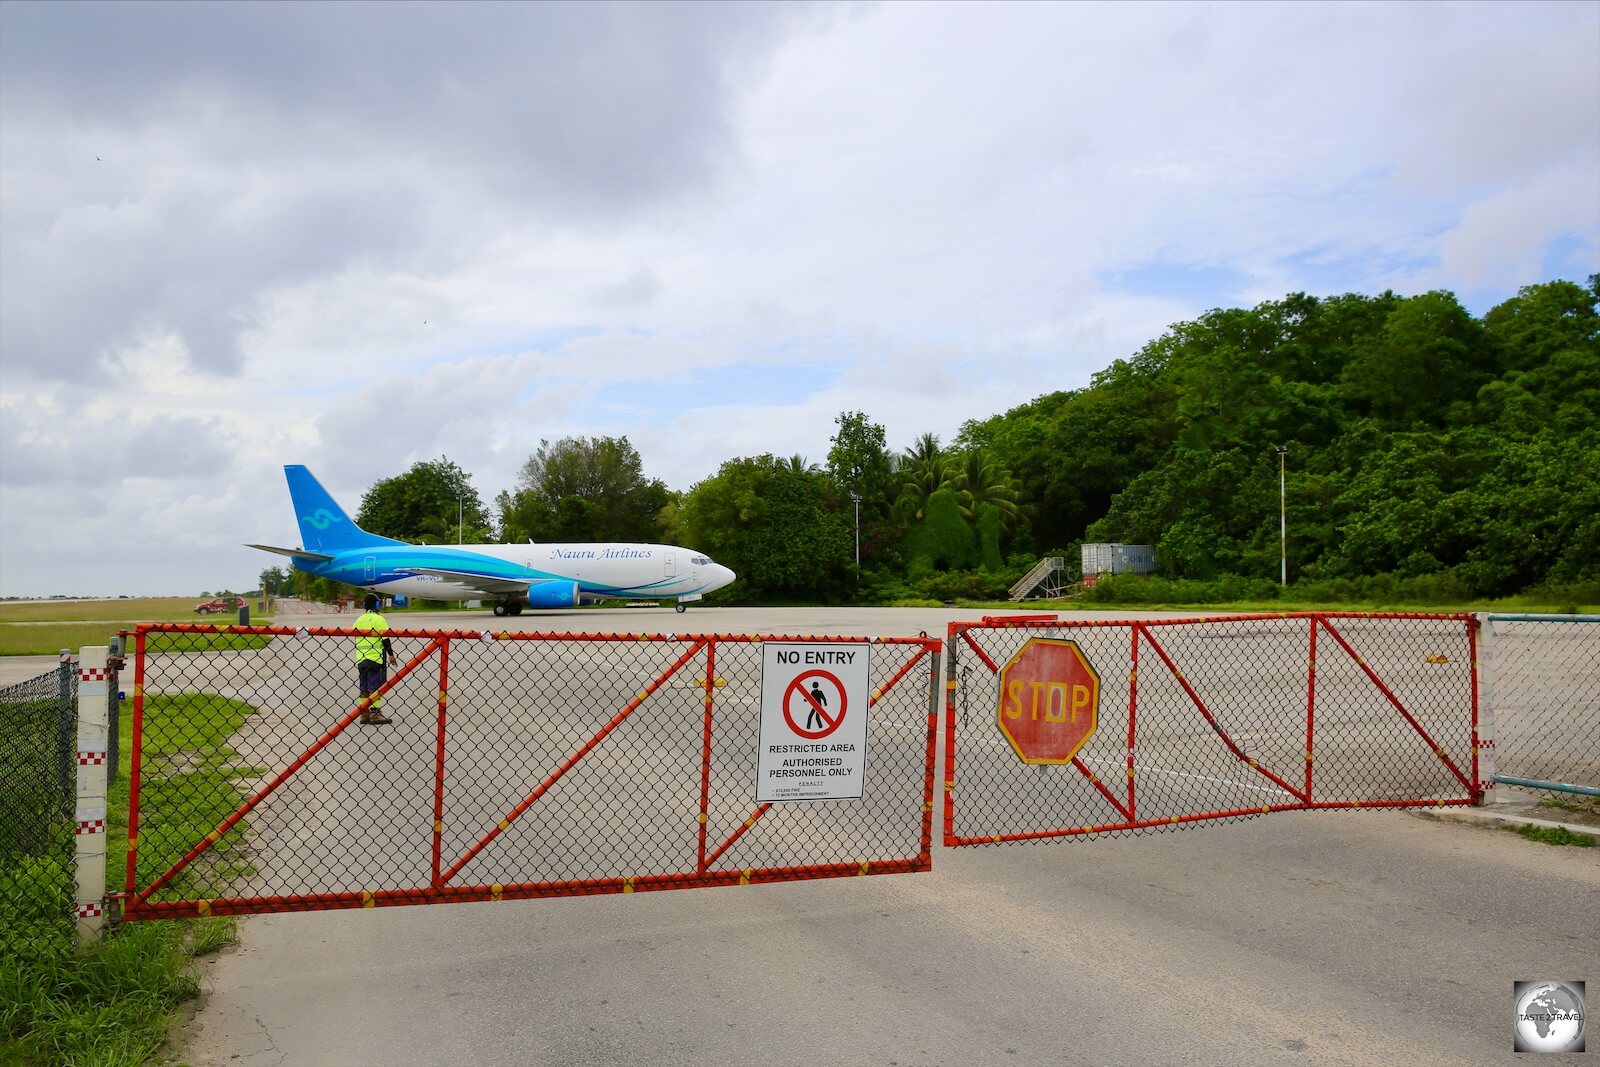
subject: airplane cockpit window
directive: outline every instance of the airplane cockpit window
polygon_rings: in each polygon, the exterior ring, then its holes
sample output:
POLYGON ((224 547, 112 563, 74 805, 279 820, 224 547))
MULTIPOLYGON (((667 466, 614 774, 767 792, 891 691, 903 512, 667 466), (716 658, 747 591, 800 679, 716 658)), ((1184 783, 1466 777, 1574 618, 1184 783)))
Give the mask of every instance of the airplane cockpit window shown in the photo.
POLYGON ((691 557, 691 563, 700 566, 709 565, 711 562, 708 557, 700 556, 691 557))

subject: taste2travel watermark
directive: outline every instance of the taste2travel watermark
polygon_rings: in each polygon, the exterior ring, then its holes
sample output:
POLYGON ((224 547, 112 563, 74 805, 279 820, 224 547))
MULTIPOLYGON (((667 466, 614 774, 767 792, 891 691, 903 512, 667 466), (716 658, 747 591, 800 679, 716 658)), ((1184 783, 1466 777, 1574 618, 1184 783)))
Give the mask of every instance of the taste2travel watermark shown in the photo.
POLYGON ((1578 1053, 1585 1051, 1585 981, 1514 981, 1513 1051, 1520 1052, 1578 1053))

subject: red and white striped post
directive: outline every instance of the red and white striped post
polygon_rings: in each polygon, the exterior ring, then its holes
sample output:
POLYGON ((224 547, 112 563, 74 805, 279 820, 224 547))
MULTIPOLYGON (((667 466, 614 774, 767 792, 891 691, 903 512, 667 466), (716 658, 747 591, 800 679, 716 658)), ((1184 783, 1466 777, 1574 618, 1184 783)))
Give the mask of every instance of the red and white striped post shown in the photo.
POLYGON ((77 704, 77 738, 75 858, 75 906, 76 928, 79 939, 86 942, 98 939, 104 922, 105 905, 108 723, 107 719, 108 647, 91 645, 80 650, 77 704))

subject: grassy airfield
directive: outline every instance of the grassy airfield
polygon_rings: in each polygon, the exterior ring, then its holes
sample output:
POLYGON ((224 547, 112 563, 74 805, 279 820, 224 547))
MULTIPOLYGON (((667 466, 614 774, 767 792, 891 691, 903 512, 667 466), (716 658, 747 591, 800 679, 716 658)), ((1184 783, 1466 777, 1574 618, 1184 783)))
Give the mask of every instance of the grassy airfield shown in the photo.
MULTIPOLYGON (((237 622, 237 612, 199 616, 193 607, 209 598, 197 596, 75 601, 0 601, 0 655, 52 655, 67 647, 75 651, 84 646, 105 644, 118 630, 130 630, 140 622, 186 622, 227 625, 237 622)), ((256 601, 250 601, 252 623, 263 622, 263 616, 257 614, 256 601)))

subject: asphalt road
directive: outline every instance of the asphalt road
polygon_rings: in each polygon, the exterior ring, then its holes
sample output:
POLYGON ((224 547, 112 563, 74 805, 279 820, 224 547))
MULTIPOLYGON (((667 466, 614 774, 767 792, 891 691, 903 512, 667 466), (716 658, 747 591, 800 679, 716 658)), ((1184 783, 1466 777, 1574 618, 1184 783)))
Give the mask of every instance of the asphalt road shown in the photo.
MULTIPOLYGON (((1487 829, 1395 812, 1291 813, 1140 836, 953 850, 936 847, 932 873, 613 896, 260 916, 241 921, 242 946, 210 964, 206 999, 173 1057, 196 1066, 478 1064, 1327 1064, 1475 1064, 1510 1062, 1512 981, 1533 978, 1600 979, 1600 859, 1593 850, 1553 848, 1487 829)), ((665 611, 622 609, 560 616, 401 618, 408 625, 782 633, 939 634, 956 611, 665 611)), ((343 814, 316 829, 330 840, 342 831, 343 814)), ((625 780, 637 769, 611 768, 611 780, 625 780)))

